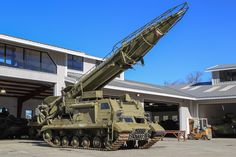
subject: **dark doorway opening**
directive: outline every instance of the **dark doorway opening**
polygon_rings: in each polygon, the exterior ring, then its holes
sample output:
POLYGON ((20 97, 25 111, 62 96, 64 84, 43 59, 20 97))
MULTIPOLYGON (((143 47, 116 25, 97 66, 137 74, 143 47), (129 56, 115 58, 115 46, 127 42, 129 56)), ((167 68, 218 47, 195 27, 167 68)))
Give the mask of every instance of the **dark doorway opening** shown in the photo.
POLYGON ((179 130, 179 105, 174 103, 162 102, 157 102, 146 100, 144 102, 144 107, 145 111, 149 113, 152 121, 156 123, 158 123, 166 130, 179 130))

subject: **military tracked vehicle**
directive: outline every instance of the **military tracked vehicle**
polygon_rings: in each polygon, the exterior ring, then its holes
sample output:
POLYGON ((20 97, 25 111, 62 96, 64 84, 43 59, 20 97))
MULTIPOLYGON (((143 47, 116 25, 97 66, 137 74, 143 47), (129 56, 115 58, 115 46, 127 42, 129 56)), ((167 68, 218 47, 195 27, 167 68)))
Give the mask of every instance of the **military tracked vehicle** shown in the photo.
POLYGON ((236 137, 236 118, 235 114, 231 113, 226 113, 222 118, 220 122, 221 123, 215 124, 212 126, 213 130, 213 136, 216 137, 236 137))
POLYGON ((20 138, 22 136, 26 136, 27 134, 28 126, 27 128, 27 123, 28 123, 27 119, 19 118, 17 118, 13 115, 9 113, 7 109, 3 107, 2 109, 1 107, 0 118, 0 139, 13 138, 20 138))
POLYGON ((138 148, 142 149, 149 148, 163 137, 165 133, 164 129, 160 125, 150 122, 145 113, 144 109, 139 101, 134 100, 127 94, 118 99, 104 98, 102 88, 119 75, 126 70, 132 68, 132 66, 139 62, 143 63, 143 58, 148 51, 181 19, 188 9, 187 3, 185 3, 170 9, 130 35, 115 45, 111 53, 105 58, 103 62, 86 73, 73 85, 69 86, 62 90, 62 96, 52 96, 45 99, 42 104, 38 106, 38 123, 43 126, 41 129, 45 142, 54 147, 65 147, 104 150, 117 150, 120 148, 138 148))

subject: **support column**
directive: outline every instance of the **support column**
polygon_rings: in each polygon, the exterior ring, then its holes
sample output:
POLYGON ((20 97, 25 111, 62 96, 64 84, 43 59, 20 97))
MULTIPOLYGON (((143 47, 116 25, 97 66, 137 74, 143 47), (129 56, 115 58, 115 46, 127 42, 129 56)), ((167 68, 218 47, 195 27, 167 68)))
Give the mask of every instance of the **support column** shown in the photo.
POLYGON ((181 105, 179 109, 179 114, 180 126, 180 130, 186 131, 186 135, 189 134, 189 118, 191 118, 190 111, 189 113, 189 108, 185 106, 181 105))
POLYGON ((199 104, 197 102, 196 107, 196 117, 200 118, 199 117, 199 104))
POLYGON ((18 98, 17 101, 17 118, 21 118, 22 110, 23 106, 23 102, 22 99, 18 98))
POLYGON ((56 82, 58 83, 54 84, 54 96, 61 96, 61 91, 64 87, 64 85, 65 87, 64 82, 56 82))
POLYGON ((54 84, 53 95, 56 96, 60 95, 58 88, 58 83, 56 83, 54 84))

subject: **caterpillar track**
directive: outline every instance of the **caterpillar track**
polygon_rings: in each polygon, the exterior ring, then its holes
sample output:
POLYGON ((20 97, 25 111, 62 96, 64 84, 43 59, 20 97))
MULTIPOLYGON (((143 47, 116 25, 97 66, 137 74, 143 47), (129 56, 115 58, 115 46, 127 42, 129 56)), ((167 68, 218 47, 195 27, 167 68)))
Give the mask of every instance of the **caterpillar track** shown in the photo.
POLYGON ((109 146, 105 149, 107 150, 114 151, 119 149, 128 139, 129 138, 129 134, 125 133, 121 134, 120 133, 117 139, 116 139, 114 143, 113 143, 109 146))
POLYGON ((54 144, 56 143, 52 141, 55 140, 56 137, 46 138, 46 137, 44 134, 43 137, 44 141, 50 145, 51 147, 60 148, 65 148, 82 149, 92 150, 105 151, 113 151, 117 150, 128 140, 129 136, 129 134, 127 133, 120 133, 117 138, 114 142, 110 144, 105 146, 106 145, 101 146, 101 148, 98 148, 83 146, 80 144, 79 145, 75 147, 76 146, 72 146, 71 141, 67 144, 69 145, 63 145, 62 143, 58 144, 54 144))
POLYGON ((147 149, 154 145, 156 143, 161 140, 162 137, 157 136, 159 137, 154 137, 149 139, 147 143, 140 147, 138 148, 143 149, 147 149))
MULTIPOLYGON (((115 151, 120 149, 123 148, 125 149, 124 144, 128 141, 129 137, 129 133, 120 133, 114 142, 105 146, 105 143, 102 144, 100 148, 90 147, 93 145, 86 146, 82 146, 82 144, 80 143, 77 145, 76 146, 72 144, 72 140, 65 144, 62 144, 62 136, 58 142, 56 144, 54 140, 60 136, 53 136, 49 138, 46 137, 44 133, 43 132, 43 137, 44 141, 50 145, 51 147, 60 148, 64 148, 81 149, 93 150, 104 151, 115 151)), ((134 148, 139 149, 147 149, 149 148, 161 139, 162 137, 157 136, 159 137, 154 137, 149 139, 144 145, 136 147, 132 147, 134 148)))

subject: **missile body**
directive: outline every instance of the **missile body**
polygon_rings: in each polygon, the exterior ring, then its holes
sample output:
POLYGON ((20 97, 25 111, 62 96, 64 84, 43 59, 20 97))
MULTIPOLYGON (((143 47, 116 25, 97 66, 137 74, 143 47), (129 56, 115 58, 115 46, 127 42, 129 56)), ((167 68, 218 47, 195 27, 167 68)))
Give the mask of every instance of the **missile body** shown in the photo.
POLYGON ((106 57, 103 63, 96 67, 92 69, 87 73, 79 79, 75 85, 71 87, 69 87, 64 90, 68 97, 74 98, 78 96, 83 92, 87 91, 100 90, 111 81, 116 77, 126 70, 130 68, 134 65, 139 61, 143 61, 143 58, 145 55, 159 40, 162 37, 181 19, 188 9, 187 2, 177 6, 173 8, 168 10, 164 13, 142 27, 128 36, 124 39, 116 44, 113 48, 112 52, 106 57))

